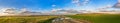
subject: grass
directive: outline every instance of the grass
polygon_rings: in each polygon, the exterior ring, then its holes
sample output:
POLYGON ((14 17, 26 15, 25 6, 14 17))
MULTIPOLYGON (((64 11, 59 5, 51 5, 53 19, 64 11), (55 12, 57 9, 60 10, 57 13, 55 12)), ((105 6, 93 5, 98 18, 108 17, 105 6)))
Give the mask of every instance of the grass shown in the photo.
POLYGON ((120 23, 120 14, 79 14, 71 16, 66 16, 69 17, 80 20, 84 20, 88 21, 92 23, 120 23))
MULTIPOLYGON (((120 14, 78 14, 76 15, 67 15, 65 16, 70 17, 74 19, 80 20, 84 20, 88 21, 92 23, 120 23, 120 14)), ((57 18, 57 16, 0 16, 0 23, 51 23, 51 21, 55 18, 57 18)))
POLYGON ((51 19, 52 20, 57 16, 1 16, 0 19, 0 23, 51 23, 51 19))

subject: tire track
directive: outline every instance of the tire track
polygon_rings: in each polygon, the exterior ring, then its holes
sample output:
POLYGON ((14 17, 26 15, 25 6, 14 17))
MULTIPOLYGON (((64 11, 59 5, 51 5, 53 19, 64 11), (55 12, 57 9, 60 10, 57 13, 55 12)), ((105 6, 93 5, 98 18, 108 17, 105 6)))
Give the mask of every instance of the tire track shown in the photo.
POLYGON ((63 16, 64 17, 60 17, 53 20, 52 23, 89 23, 91 22, 80 20, 79 21, 74 19, 63 16))

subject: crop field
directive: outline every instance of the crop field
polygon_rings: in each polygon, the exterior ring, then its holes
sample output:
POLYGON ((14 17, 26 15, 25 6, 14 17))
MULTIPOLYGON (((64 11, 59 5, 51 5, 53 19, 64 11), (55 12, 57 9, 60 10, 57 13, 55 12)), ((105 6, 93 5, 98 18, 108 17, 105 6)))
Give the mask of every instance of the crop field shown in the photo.
POLYGON ((79 20, 83 20, 88 21, 92 23, 120 23, 120 14, 80 14, 78 15, 68 16, 66 17, 71 17, 71 18, 79 20))

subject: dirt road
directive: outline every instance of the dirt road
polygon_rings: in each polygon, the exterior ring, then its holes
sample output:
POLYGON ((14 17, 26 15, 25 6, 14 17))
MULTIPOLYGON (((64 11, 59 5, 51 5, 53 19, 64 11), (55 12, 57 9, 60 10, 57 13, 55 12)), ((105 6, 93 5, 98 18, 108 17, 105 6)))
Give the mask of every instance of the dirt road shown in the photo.
POLYGON ((91 23, 87 21, 82 21, 78 20, 80 21, 70 18, 64 17, 60 17, 55 19, 51 22, 54 23, 91 23))

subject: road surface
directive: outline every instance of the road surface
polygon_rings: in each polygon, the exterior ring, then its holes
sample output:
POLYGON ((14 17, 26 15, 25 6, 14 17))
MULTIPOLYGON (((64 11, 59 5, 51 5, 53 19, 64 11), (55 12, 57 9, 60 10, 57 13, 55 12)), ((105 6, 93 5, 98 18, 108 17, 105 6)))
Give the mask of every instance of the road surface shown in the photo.
POLYGON ((82 21, 78 20, 80 21, 70 18, 66 17, 60 17, 55 19, 51 22, 54 23, 89 23, 91 22, 80 20, 82 21))

